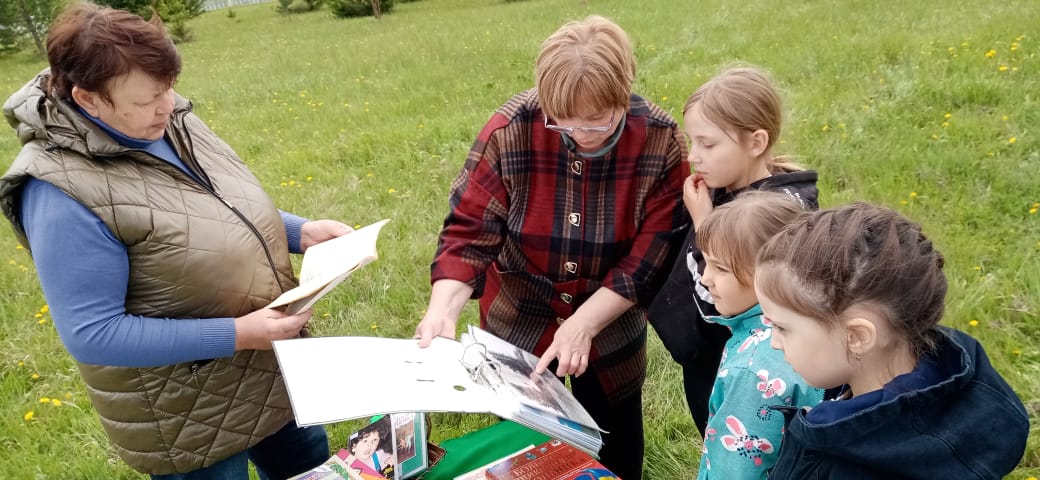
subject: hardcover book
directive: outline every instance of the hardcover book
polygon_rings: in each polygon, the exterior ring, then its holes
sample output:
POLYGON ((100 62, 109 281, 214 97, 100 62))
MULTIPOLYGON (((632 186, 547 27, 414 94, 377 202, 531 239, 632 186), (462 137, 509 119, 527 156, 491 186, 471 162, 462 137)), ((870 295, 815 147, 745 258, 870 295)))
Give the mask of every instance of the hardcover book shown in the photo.
POLYGON ((543 444, 522 452, 488 468, 486 472, 486 480, 620 480, 619 478, 594 459, 585 453, 557 440, 551 440, 543 444))
POLYGON ((568 443, 591 455, 596 455, 603 444, 599 427, 564 384, 549 371, 534 375, 537 357, 475 326, 471 326, 459 341, 438 337, 426 348, 419 348, 417 340, 373 337, 327 337, 280 340, 273 343, 297 422, 301 425, 324 424, 385 413, 408 412, 454 412, 493 413, 568 443), (354 365, 359 357, 377 368, 357 368, 351 373, 350 381, 329 383, 327 379, 340 373, 344 365, 354 365), (377 386, 381 395, 357 395, 359 385, 377 386))

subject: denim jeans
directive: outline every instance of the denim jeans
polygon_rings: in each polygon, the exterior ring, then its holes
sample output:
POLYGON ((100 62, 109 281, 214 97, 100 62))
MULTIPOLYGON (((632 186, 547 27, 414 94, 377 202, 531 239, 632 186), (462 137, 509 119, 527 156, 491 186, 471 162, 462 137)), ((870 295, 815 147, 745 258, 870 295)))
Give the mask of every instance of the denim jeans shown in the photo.
POLYGON ((240 452, 213 465, 189 472, 165 475, 151 475, 152 480, 249 480, 248 462, 252 461, 259 475, 262 480, 283 480, 317 466, 329 458, 329 450, 328 441, 324 427, 317 426, 298 428, 294 420, 274 434, 245 451, 240 452))

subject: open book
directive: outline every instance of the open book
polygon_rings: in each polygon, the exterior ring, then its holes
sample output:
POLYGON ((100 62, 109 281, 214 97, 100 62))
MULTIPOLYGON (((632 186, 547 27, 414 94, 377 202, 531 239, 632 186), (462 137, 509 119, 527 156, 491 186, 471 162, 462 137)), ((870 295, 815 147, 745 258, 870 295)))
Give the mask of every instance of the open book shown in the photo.
POLYGON ((324 424, 383 413, 408 412, 453 412, 492 413, 566 442, 596 457, 602 445, 601 430, 564 384, 548 371, 538 375, 532 374, 539 358, 479 328, 471 326, 459 341, 438 337, 426 348, 419 348, 417 340, 373 337, 326 337, 280 340, 273 343, 298 425, 324 424), (336 376, 342 381, 328 382, 336 376))
POLYGON ((390 219, 386 219, 367 226, 345 235, 313 245, 306 250, 302 263, 299 286, 285 292, 266 307, 277 308, 284 307, 286 314, 295 314, 311 308, 315 302, 324 296, 356 270, 378 258, 376 250, 376 243, 380 230, 390 219))

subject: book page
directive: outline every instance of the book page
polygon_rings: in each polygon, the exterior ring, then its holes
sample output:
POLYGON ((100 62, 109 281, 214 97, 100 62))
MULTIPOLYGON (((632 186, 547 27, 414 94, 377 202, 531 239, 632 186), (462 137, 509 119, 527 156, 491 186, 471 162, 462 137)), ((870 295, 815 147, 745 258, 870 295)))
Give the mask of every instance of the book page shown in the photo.
POLYGON ((534 370, 539 360, 536 356, 478 327, 471 326, 463 342, 473 341, 484 345, 487 349, 487 354, 499 367, 498 372, 502 378, 504 384, 520 402, 526 405, 550 412, 586 427, 598 429, 596 422, 561 381, 551 372, 547 370, 540 375, 535 375, 534 370))
POLYGON ((502 403, 491 390, 474 382, 461 362, 464 348, 458 341, 436 337, 428 348, 418 348, 418 340, 371 337, 316 337, 300 339, 277 340, 273 344, 298 424, 303 426, 329 423, 386 413, 407 412, 449 412, 496 413, 502 409, 495 405, 502 403))
POLYGON ((385 219, 345 235, 319 243, 308 248, 304 254, 300 275, 300 285, 282 294, 266 307, 271 308, 285 307, 286 314, 295 314, 306 310, 344 280, 353 272, 378 258, 376 244, 380 230, 390 219, 385 219))

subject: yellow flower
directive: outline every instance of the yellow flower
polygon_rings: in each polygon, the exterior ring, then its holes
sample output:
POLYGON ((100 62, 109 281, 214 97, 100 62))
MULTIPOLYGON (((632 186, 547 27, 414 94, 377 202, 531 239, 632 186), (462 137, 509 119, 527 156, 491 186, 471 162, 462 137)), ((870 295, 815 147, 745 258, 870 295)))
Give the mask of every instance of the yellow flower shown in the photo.
POLYGON ((33 373, 31 376, 32 379, 35 380, 40 378, 40 375, 37 373, 33 373))
POLYGON ((11 265, 16 265, 17 263, 16 261, 12 259, 13 260, 9 260, 8 264, 11 265))
POLYGON ((906 200, 901 200, 900 203, 902 205, 907 205, 908 203, 908 201, 906 200))
POLYGON ((292 186, 296 184, 297 183, 293 180, 290 180, 288 183, 289 186, 292 186))
POLYGON ((978 320, 974 319, 973 319, 969 321, 969 325, 972 327, 975 327, 979 325, 979 324, 978 320))
POLYGON ((51 402, 49 401, 51 400, 47 397, 42 397, 41 399, 40 397, 39 403, 44 404, 51 402))
POLYGON ((366 177, 371 178, 374 176, 372 172, 368 172, 366 175, 366 177))
POLYGON ((288 185, 287 182, 281 182, 280 185, 282 187, 286 187, 288 185))
POLYGON ((973 268, 977 271, 980 271, 982 267, 979 265, 977 265, 973 268))
MULTIPOLYGON (((1019 349, 1015 349, 1011 352, 1015 355, 1021 355, 1022 353, 1023 352, 1019 349)), ((1029 477, 1035 480, 1037 478, 1035 477, 1029 477)))
POLYGON ((944 122, 940 125, 944 128, 948 127, 949 126, 949 122, 944 122))
POLYGON ((43 316, 42 313, 36 313, 35 315, 34 313, 34 318, 41 318, 43 316))
POLYGON ((950 119, 952 117, 952 113, 947 113, 944 115, 944 119, 950 119))
POLYGON ((56 398, 51 400, 51 404, 56 407, 58 407, 62 406, 62 401, 56 398))
POLYGON ((663 101, 667 101, 668 99, 668 97, 666 96, 662 96, 661 100, 663 101))
POLYGON ((71 392, 66 392, 65 394, 65 398, 66 400, 70 400, 72 397, 73 396, 71 392))
POLYGON ((47 323, 47 320, 44 318, 42 318, 38 320, 38 324, 43 325, 47 323))
POLYGON ((25 361, 19 361, 17 365, 19 366, 17 367, 23 367, 25 365, 24 362, 25 361))
POLYGON ((370 327, 371 330, 376 330, 378 327, 378 325, 376 324, 371 324, 370 327))
POLYGON ((1033 208, 1040 208, 1040 202, 1034 202, 1032 205, 1033 208))
POLYGON ((390 188, 386 191, 389 193, 391 193, 391 194, 396 192, 396 189, 392 188, 390 188))
POLYGON ((985 55, 987 58, 991 58, 995 56, 996 52, 994 49, 991 49, 985 53, 985 55))
POLYGON ((1008 68, 1006 65, 1001 65, 998 69, 1000 72, 1004 72, 1008 70, 1008 68))
POLYGON ((821 131, 827 132, 830 128, 830 126, 825 124, 821 127, 821 131))
POLYGON ((1006 122, 1007 120, 1008 122, 1008 115, 1003 115, 1002 118, 1002 120, 1006 122))
POLYGON ((40 310, 41 313, 47 313, 49 310, 49 305, 46 304, 42 306, 40 310))
POLYGON ((1017 139, 1016 137, 1010 137, 1008 141, 1009 144, 1013 144, 1016 143, 1017 139))
POLYGON ((313 180, 313 177, 311 176, 307 176, 306 179, 307 182, 309 182, 313 180))
POLYGON ((912 191, 910 194, 911 199, 912 198, 916 198, 918 195, 916 191, 912 191))
POLYGON ((33 420, 35 415, 34 411, 29 410, 31 411, 26 412, 23 417, 24 421, 31 421, 33 420))
POLYGON ((16 250, 23 250, 24 248, 23 246, 19 244, 20 245, 16 245, 16 250))
POLYGON ((1031 214, 1035 214, 1038 212, 1038 208, 1036 207, 1034 207, 1029 210, 1030 215, 1031 214))

